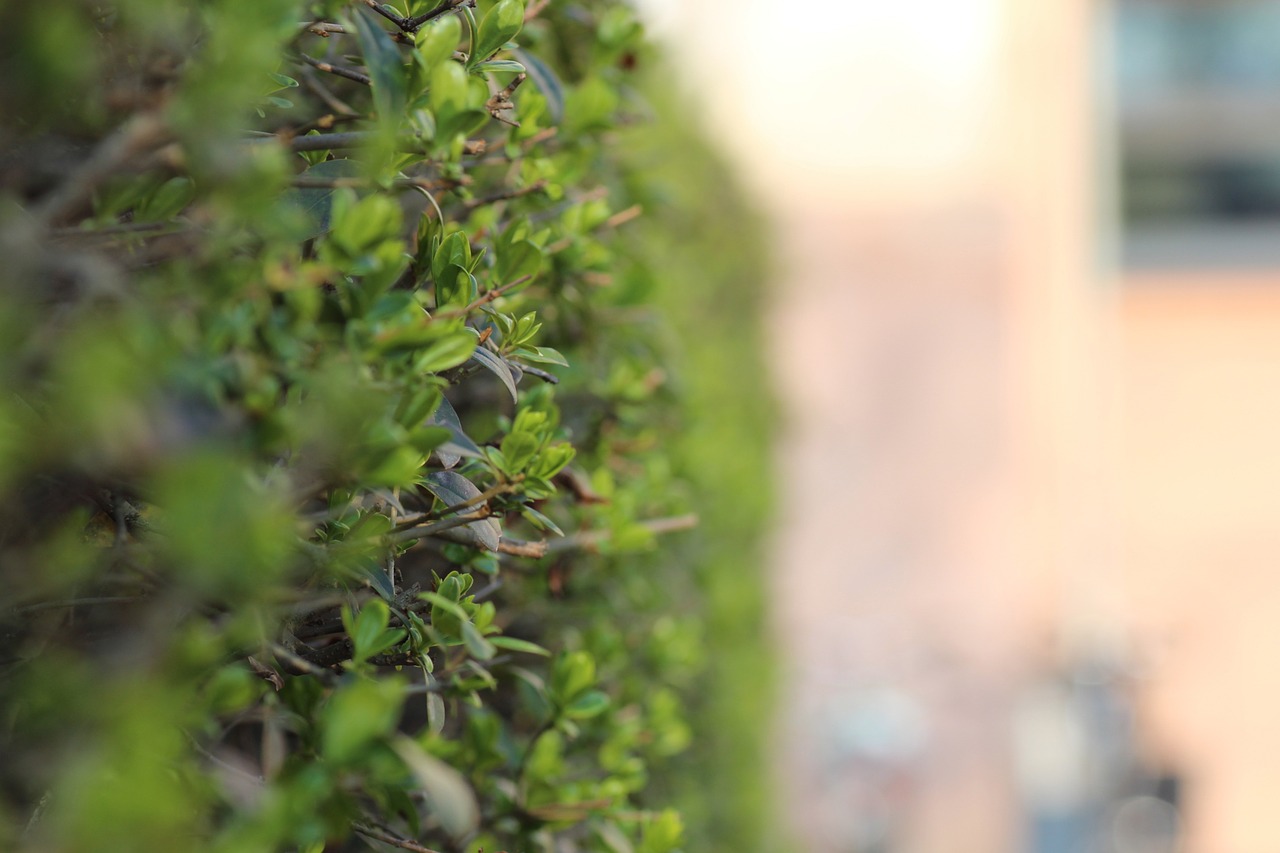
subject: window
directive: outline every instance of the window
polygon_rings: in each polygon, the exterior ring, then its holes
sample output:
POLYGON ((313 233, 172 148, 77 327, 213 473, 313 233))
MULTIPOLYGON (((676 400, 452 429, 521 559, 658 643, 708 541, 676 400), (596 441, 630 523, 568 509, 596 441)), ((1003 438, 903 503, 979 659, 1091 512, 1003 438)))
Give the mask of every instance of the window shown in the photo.
POLYGON ((1118 112, 1119 171, 1123 262, 1130 268, 1214 268, 1280 266, 1280 4, 1272 0, 1114 0, 1114 67, 1118 112))

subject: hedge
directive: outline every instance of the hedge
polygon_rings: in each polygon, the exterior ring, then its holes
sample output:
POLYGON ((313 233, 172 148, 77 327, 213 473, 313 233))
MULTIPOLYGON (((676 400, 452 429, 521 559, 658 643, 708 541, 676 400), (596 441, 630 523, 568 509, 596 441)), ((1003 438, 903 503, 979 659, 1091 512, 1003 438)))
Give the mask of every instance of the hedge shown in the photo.
POLYGON ((758 542, 769 495, 763 462, 768 420, 753 324, 762 268, 757 227, 684 118, 659 121, 667 100, 648 75, 657 60, 630 8, 621 3, 225 1, 71 0, 0 7, 0 584, 0 848, 36 851, 608 850, 769 849, 760 736, 769 678, 759 626, 758 542))

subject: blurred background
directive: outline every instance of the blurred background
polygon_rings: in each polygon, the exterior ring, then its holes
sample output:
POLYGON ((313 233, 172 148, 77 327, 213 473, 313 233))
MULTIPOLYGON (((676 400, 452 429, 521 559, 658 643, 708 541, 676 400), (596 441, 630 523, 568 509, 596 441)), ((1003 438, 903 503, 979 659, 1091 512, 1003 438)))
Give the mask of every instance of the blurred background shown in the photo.
POLYGON ((804 850, 897 853, 1158 853, 1273 853, 1280 848, 1274 781, 1280 762, 1280 582, 1280 451, 1280 4, 1261 0, 859 0, 782 4, 772 0, 646 0, 651 27, 672 45, 682 82, 708 133, 736 162, 771 224, 777 275, 767 322, 783 429, 776 456, 781 489, 773 555, 773 619, 782 663, 776 753, 786 814, 804 850))

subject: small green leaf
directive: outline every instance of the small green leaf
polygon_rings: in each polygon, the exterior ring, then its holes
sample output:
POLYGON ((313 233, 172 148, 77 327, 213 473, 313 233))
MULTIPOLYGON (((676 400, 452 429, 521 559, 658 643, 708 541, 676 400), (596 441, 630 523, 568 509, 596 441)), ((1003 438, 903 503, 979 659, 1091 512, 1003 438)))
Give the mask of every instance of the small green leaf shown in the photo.
POLYGON ((528 653, 543 656, 550 656, 550 651, 534 643, 517 638, 504 636, 496 636, 488 638, 491 644, 497 647, 511 651, 528 653))
POLYGON ((420 63, 427 71, 431 71, 450 58, 457 47, 461 37, 461 23, 455 15, 447 15, 439 18, 424 28, 419 30, 416 37, 417 56, 420 63))
POLYGON ((523 25, 524 7, 522 0, 502 0, 485 15, 479 27, 474 54, 470 59, 473 67, 483 61, 488 59, 512 38, 519 33, 523 25))
POLYGON ((610 701, 607 695, 597 690, 590 690, 580 695, 564 708, 564 715, 570 719, 579 720, 588 719, 597 716, 609 707, 610 701))
POLYGON ((507 475, 513 475, 521 471, 533 458, 537 453, 541 442, 532 434, 525 432, 514 432, 505 437, 501 443, 501 450, 507 466, 506 471, 507 475))
POLYGON ((468 652, 474 657, 481 660, 491 660, 495 654, 495 649, 493 644, 483 636, 473 623, 469 621, 462 621, 461 626, 461 635, 468 652))
POLYGON ((190 179, 185 177, 175 177, 160 185, 136 211, 135 220, 143 222, 169 220, 182 211, 190 202, 194 195, 194 188, 190 179))
POLYGON ((511 60, 488 60, 473 66, 473 70, 480 73, 487 72, 498 72, 521 73, 525 73, 525 68, 521 63, 511 60))

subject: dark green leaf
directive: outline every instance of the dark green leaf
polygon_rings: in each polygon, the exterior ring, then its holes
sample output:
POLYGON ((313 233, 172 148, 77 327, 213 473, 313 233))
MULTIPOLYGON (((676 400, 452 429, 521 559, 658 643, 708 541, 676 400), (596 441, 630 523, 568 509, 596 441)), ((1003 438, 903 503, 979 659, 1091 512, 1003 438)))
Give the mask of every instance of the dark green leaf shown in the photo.
POLYGON ((367 7, 362 5, 357 8, 355 22, 358 38, 372 84, 374 99, 380 124, 393 130, 398 126, 404 114, 407 101, 406 70, 398 47, 381 24, 381 19, 367 7))
POLYGON ((498 355, 480 346, 475 350, 471 360, 475 361, 496 375, 507 389, 513 400, 518 402, 518 394, 515 378, 509 365, 498 355))

